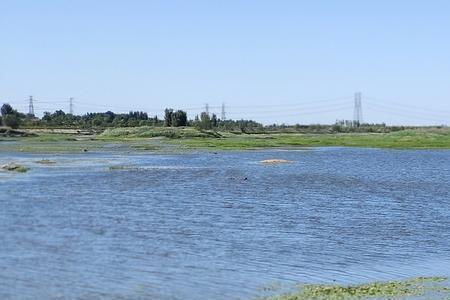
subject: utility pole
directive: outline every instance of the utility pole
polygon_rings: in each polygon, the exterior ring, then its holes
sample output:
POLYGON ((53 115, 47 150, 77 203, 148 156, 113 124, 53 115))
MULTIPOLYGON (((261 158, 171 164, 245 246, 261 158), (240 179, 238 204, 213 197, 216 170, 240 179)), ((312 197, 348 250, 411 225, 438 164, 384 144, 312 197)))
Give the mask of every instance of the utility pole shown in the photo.
POLYGON ((225 109, 225 103, 222 103, 221 112, 221 119, 223 122, 226 118, 225 109))
POLYGON ((356 92, 354 98, 354 125, 358 126, 363 123, 362 104, 362 96, 361 92, 356 92))
POLYGON ((70 109, 69 110, 71 115, 73 115, 73 97, 70 97, 69 101, 70 109))
POLYGON ((34 114, 35 116, 34 111, 33 96, 30 96, 29 99, 29 114, 30 116, 34 116, 34 114))

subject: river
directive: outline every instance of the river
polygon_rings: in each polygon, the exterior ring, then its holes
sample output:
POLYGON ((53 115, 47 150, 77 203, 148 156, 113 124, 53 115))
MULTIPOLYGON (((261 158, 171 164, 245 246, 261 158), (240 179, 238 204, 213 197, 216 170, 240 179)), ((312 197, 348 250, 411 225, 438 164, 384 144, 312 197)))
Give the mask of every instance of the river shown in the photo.
POLYGON ((12 161, 31 167, 26 174, 0 173, 0 299, 159 299, 208 300, 253 299, 272 286, 288 287, 300 282, 313 283, 353 283, 423 276, 450 276, 450 151, 361 149, 357 148, 316 148, 304 150, 281 150, 237 151, 213 153, 203 151, 169 155, 145 153, 92 152, 76 154, 35 154, 0 152, 0 164, 12 161), (272 158, 287 159, 292 163, 266 166, 259 161, 272 158), (56 164, 40 165, 35 162, 44 158, 52 160, 56 164))

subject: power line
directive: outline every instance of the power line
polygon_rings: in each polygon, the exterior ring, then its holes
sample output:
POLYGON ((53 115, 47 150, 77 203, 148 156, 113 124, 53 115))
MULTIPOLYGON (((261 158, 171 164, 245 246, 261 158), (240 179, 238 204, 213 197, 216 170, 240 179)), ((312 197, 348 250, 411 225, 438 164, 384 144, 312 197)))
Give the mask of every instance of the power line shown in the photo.
MULTIPOLYGON (((299 112, 292 113, 292 109, 290 113, 273 113, 255 114, 261 117, 275 117, 280 116, 278 117, 289 116, 300 116, 300 117, 304 115, 314 115, 324 113, 334 112, 343 111, 347 111, 351 109, 352 107, 351 105, 347 105, 339 108, 329 109, 325 109, 313 111, 299 112)), ((233 116, 238 116, 241 114, 237 113, 232 113, 233 116)))
MULTIPOLYGON (((225 102, 218 106, 210 106, 208 102, 202 107, 180 108, 194 114, 196 111, 205 110, 209 115, 211 107, 221 112, 221 119, 225 120, 226 117, 240 118, 241 116, 245 118, 253 117, 258 118, 299 117, 310 115, 317 115, 327 113, 332 113, 346 110, 350 112, 353 106, 353 120, 359 123, 363 123, 362 95, 359 91, 353 98, 353 105, 350 97, 343 97, 326 99, 283 104, 253 105, 243 105, 227 106, 225 110, 225 102)), ((413 120, 420 120, 438 122, 444 125, 450 117, 450 111, 440 110, 406 104, 390 101, 385 101, 370 97, 364 97, 366 112, 374 112, 383 113, 380 116, 392 115, 413 120)), ((31 95, 28 100, 20 101, 17 105, 21 111, 27 111, 31 116, 36 113, 40 114, 44 111, 49 111, 58 110, 67 107, 67 100, 61 101, 54 99, 51 101, 47 99, 41 100, 37 100, 31 95)), ((136 110, 136 108, 128 108, 111 105, 94 104, 91 102, 83 102, 75 101, 73 97, 69 97, 69 113, 74 114, 74 105, 80 111, 97 111, 102 108, 106 110, 113 110, 117 113, 125 113, 136 110)), ((163 112, 162 108, 156 109, 145 109, 142 111, 153 112, 163 112)))
POLYGON ((52 104, 58 104, 67 103, 67 100, 61 101, 51 101, 45 100, 43 101, 39 100, 39 103, 52 104))
POLYGON ((371 103, 377 105, 383 105, 390 108, 391 109, 397 110, 401 108, 402 109, 411 111, 416 112, 420 112, 421 114, 426 113, 430 113, 435 115, 439 115, 447 117, 450 116, 450 111, 442 110, 436 110, 425 107, 421 107, 408 104, 402 104, 390 101, 385 101, 378 99, 377 99, 370 97, 366 97, 363 99, 369 103, 371 103))
POLYGON ((417 119, 426 121, 430 121, 442 123, 443 121, 447 120, 448 116, 447 117, 441 116, 434 116, 426 115, 418 113, 400 111, 396 110, 392 110, 392 108, 377 104, 371 103, 370 102, 366 104, 370 109, 370 111, 375 111, 383 113, 410 119, 417 119))
MULTIPOLYGON (((351 102, 347 100, 347 101, 340 103, 326 104, 322 104, 310 106, 306 105, 301 107, 296 107, 292 108, 286 107, 279 109, 273 110, 275 109, 261 111, 259 110, 250 110, 250 113, 255 114, 261 113, 286 112, 292 112, 293 110, 300 111, 309 110, 334 108, 339 107, 351 105, 351 102)), ((239 109, 238 112, 241 113, 246 110, 239 109)), ((228 110, 233 112, 235 107, 233 105, 232 109, 228 110)))
POLYGON ((234 108, 249 108, 253 109, 275 107, 285 106, 286 107, 301 106, 307 104, 327 103, 330 102, 341 102, 345 101, 345 102, 352 98, 352 96, 345 96, 341 97, 332 98, 324 99, 315 99, 317 100, 310 99, 300 100, 294 103, 287 103, 269 104, 247 105, 238 105, 232 107, 234 108))

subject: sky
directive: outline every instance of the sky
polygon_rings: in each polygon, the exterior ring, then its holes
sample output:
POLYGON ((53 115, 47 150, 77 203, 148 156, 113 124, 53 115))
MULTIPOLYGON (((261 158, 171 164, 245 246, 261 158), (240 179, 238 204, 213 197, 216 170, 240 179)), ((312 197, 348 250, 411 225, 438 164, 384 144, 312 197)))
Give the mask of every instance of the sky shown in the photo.
POLYGON ((201 112, 207 102, 211 112, 221 116, 221 104, 225 103, 226 118, 254 119, 265 124, 277 122, 291 124, 333 123, 337 119, 353 119, 353 93, 362 92, 363 121, 393 124, 450 124, 450 1, 380 0, 376 1, 346 0, 298 1, 230 0, 181 1, 49 0, 0 0, 0 103, 7 102, 26 113, 30 94, 34 97, 37 114, 58 109, 69 111, 69 98, 74 97, 74 112, 78 114, 95 111, 116 111, 143 110, 161 116, 165 107, 187 110, 190 118, 201 112))

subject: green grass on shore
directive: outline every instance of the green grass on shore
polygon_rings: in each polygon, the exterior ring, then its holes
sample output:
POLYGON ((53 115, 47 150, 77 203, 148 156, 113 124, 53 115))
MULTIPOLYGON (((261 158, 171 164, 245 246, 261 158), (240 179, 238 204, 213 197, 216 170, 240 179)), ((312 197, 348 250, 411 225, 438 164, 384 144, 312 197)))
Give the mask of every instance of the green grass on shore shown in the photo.
POLYGON ((390 133, 355 134, 356 133, 342 134, 280 134, 238 135, 228 136, 224 138, 190 138, 171 141, 172 143, 189 148, 207 148, 230 149, 246 149, 276 147, 318 147, 337 146, 360 147, 385 148, 412 149, 450 149, 450 130, 444 129, 436 129, 432 130, 409 130, 390 133))
POLYGON ((146 126, 142 127, 122 128, 113 128, 107 129, 99 136, 106 139, 117 138, 151 138, 155 137, 178 138, 217 138, 222 137, 221 133, 210 130, 198 130, 194 128, 190 127, 169 128, 167 127, 155 127, 146 126))
POLYGON ((321 147, 336 146, 382 148, 407 149, 450 149, 450 129, 444 128, 426 128, 385 133, 353 133, 321 134, 282 133, 262 134, 239 134, 226 132, 202 131, 192 128, 135 127, 137 128, 123 128, 107 129, 104 133, 97 135, 86 135, 47 133, 34 137, 0 138, 0 151, 47 152, 74 152, 112 150, 139 151, 179 151, 193 149, 242 150, 282 147, 321 147))

